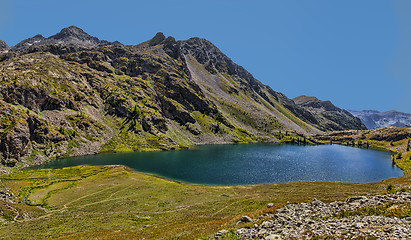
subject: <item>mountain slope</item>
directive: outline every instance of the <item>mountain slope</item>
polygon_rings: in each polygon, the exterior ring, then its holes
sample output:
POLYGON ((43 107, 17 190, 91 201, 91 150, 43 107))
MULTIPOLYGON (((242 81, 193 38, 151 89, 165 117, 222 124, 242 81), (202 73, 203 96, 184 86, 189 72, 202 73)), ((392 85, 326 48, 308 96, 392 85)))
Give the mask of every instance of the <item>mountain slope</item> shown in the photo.
POLYGON ((358 111, 348 110, 351 114, 361 119, 361 120, 365 125, 368 129, 373 129, 391 126, 403 127, 406 126, 411 126, 411 114, 404 113, 393 110, 394 111, 381 112, 373 110, 368 110, 358 111))
POLYGON ((253 128, 262 129, 266 127, 267 122, 276 121, 290 129, 296 130, 306 134, 314 134, 319 131, 314 128, 300 119, 300 115, 309 114, 302 109, 297 107, 293 102, 282 94, 274 91, 269 87, 256 80, 252 75, 243 68, 234 63, 211 43, 204 39, 193 38, 188 40, 179 42, 188 66, 194 81, 202 88, 203 92, 218 105, 225 112, 233 118, 235 122, 245 128, 249 128, 242 123, 251 121, 255 124, 253 128), (247 117, 243 122, 241 118, 241 109, 248 112, 247 117))
POLYGON ((310 112, 315 116, 316 122, 315 126, 324 131, 331 131, 348 129, 357 130, 363 130, 367 129, 365 125, 359 119, 355 117, 347 111, 339 108, 334 105, 329 101, 322 101, 314 97, 308 97, 303 95, 293 99, 295 103, 310 112))
MULTIPOLYGON (((76 27, 69 27, 48 38, 39 35, 21 42, 0 56, 0 142, 1 162, 8 166, 25 166, 38 164, 52 158, 88 154, 99 152, 166 150, 186 147, 197 144, 249 142, 266 141, 276 142, 287 130, 311 135, 319 133, 316 115, 295 103, 284 95, 261 83, 243 68, 233 62, 208 40, 196 38, 179 41, 159 33, 152 39, 138 45, 126 46, 118 42, 110 43, 91 36, 76 27)), ((345 130, 348 125, 340 127, 345 130)))

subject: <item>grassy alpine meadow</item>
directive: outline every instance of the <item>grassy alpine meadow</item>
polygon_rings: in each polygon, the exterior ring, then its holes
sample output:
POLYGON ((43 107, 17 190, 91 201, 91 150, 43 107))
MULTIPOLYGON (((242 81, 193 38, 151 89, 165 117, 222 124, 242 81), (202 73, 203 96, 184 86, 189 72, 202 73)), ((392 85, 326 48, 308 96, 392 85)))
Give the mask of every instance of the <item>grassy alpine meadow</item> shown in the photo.
POLYGON ((300 182, 264 185, 230 186, 202 186, 179 183, 132 171, 122 166, 106 166, 96 167, 81 166, 72 168, 55 169, 29 170, 2 177, 2 184, 16 195, 19 203, 13 204, 1 201, 1 212, 8 221, 3 223, 0 228, 0 237, 7 239, 33 239, 46 238, 77 239, 120 239, 137 238, 190 239, 211 234, 223 228, 233 228, 242 215, 257 216, 274 209, 267 209, 266 204, 272 202, 278 207, 288 201, 293 202, 311 201, 314 197, 324 201, 342 200, 349 196, 384 192, 386 188, 383 183, 367 184, 313 182, 300 182))
MULTIPOLYGON (((45 238, 68 239, 189 239, 208 238, 214 233, 222 229, 232 230, 240 227, 236 224, 242 216, 247 215, 253 218, 274 210, 286 203, 308 202, 315 198, 325 202, 345 199, 350 196, 376 194, 399 190, 410 186, 411 152, 404 151, 399 159, 396 153, 395 163, 404 170, 405 176, 393 179, 388 179, 378 183, 363 184, 330 182, 298 182, 260 185, 214 186, 195 185, 172 181, 154 176, 133 171, 125 166, 81 166, 58 169, 43 169, 16 171, 12 174, 0 176, 1 188, 15 195, 14 204, 0 199, 0 239, 38 239, 45 238), (267 209, 267 203, 274 203, 274 207, 267 209)), ((408 144, 408 141, 402 140, 386 145, 399 148, 400 144, 408 144)))

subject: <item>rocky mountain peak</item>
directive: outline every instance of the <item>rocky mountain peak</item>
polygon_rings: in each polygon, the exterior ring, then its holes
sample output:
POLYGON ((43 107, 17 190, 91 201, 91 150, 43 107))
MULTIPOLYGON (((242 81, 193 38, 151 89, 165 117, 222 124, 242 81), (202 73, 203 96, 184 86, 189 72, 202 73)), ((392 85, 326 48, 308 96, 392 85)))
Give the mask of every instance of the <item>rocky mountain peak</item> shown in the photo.
POLYGON ((61 30, 60 32, 48 38, 46 38, 39 34, 31 38, 22 41, 13 47, 12 46, 11 51, 22 52, 26 51, 31 52, 37 52, 42 51, 51 52, 55 54, 67 52, 72 52, 71 50, 67 50, 67 48, 83 49, 93 47, 97 45, 105 44, 109 43, 106 41, 102 41, 95 37, 91 36, 82 30, 82 29, 75 26, 71 26, 61 30))
POLYGON ((184 41, 179 41, 181 49, 184 55, 190 55, 194 57, 199 63, 204 64, 206 69, 212 74, 216 74, 218 72, 222 73, 226 73, 237 78, 241 78, 246 81, 240 84, 245 84, 254 89, 257 88, 262 87, 262 84, 257 80, 247 71, 242 67, 233 62, 232 60, 223 53, 213 44, 209 41, 205 39, 195 37, 184 41))
POLYGON ((153 46, 163 43, 163 42, 166 38, 162 32, 158 32, 149 42, 149 46, 153 46))
POLYGON ((4 41, 0 40, 0 54, 7 53, 9 48, 9 47, 4 41))
POLYGON ((34 37, 27 39, 30 40, 28 39, 33 40, 45 40, 46 39, 43 35, 39 34, 35 35, 34 37))
POLYGON ((322 109, 326 111, 341 111, 341 109, 337 107, 328 100, 326 101, 322 101, 317 98, 312 96, 307 96, 303 95, 293 99, 293 100, 296 104, 317 109, 322 109))
POLYGON ((166 38, 164 42, 167 43, 176 43, 176 41, 174 37, 170 36, 166 38))
POLYGON ((197 59, 198 62, 202 64, 207 63, 205 62, 210 61, 215 64, 220 63, 226 62, 226 61, 230 60, 227 56, 222 53, 217 47, 207 40, 201 38, 196 37, 183 41, 181 41, 181 47, 183 51, 184 54, 190 54, 197 59))
POLYGON ((3 50, 8 48, 8 45, 2 40, 0 40, 0 50, 3 50))
POLYGON ((38 34, 30 38, 24 40, 20 42, 14 46, 12 48, 13 51, 21 51, 26 49, 33 45, 38 44, 40 44, 47 40, 45 37, 40 34, 38 34))
POLYGON ((310 102, 318 102, 319 100, 319 99, 313 96, 310 96, 303 95, 299 96, 293 99, 293 101, 297 104, 302 104, 310 102))
POLYGON ((60 32, 48 38, 50 40, 58 40, 63 42, 76 43, 81 43, 98 44, 101 42, 98 38, 91 36, 82 30, 82 29, 75 26, 71 26, 61 30, 60 32))

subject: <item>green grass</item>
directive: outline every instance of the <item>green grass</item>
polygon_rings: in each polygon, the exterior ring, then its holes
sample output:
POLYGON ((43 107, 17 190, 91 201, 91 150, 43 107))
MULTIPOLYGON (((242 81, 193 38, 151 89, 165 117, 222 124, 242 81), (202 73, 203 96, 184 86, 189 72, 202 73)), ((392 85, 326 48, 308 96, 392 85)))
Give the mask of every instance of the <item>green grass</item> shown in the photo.
POLYGON ((230 117, 235 119, 240 122, 257 130, 268 133, 274 130, 284 129, 285 128, 282 124, 278 122, 278 120, 273 117, 268 115, 264 116, 253 115, 253 114, 241 109, 241 107, 232 102, 219 101, 221 107, 230 117))
POLYGON ((344 200, 347 196, 386 191, 380 184, 326 183, 303 182, 263 185, 233 186, 203 186, 183 184, 128 170, 124 167, 94 167, 81 166, 69 168, 58 169, 26 170, 1 177, 1 182, 15 194, 21 203, 46 206, 50 211, 41 216, 0 226, 0 238, 27 239, 35 239, 48 237, 70 239, 81 239, 94 238, 97 231, 100 239, 158 238, 169 239, 173 238, 190 239, 211 234, 224 228, 228 229, 233 228, 242 215, 257 216, 269 211, 265 206, 271 201, 279 207, 287 201, 294 202, 309 201, 315 197, 323 201, 344 200))
POLYGON ((408 202, 400 204, 391 202, 388 203, 380 206, 374 207, 370 207, 362 208, 352 211, 344 211, 333 216, 331 217, 340 219, 343 218, 355 216, 382 216, 391 217, 404 218, 411 217, 411 203, 408 202))
POLYGON ((124 152, 145 151, 149 151, 162 150, 158 146, 159 139, 152 138, 150 142, 146 137, 139 136, 133 132, 125 130, 120 131, 102 147, 100 151, 101 153, 108 152, 124 152))
POLYGON ((250 133, 244 129, 237 127, 230 128, 210 117, 199 112, 196 111, 192 113, 193 117, 200 126, 203 133, 220 136, 231 134, 232 136, 232 142, 243 143, 251 143, 259 141, 261 139, 254 135, 255 134, 250 133))
MULTIPOLYGON (((187 138, 187 133, 182 132, 182 130, 177 127, 171 125, 171 126, 168 127, 168 130, 166 134, 169 138, 173 139, 179 143, 181 148, 189 148, 189 147, 194 145, 194 142, 187 138)), ((187 123, 186 123, 187 125, 189 124, 187 123)))
MULTIPOLYGON (((168 141, 168 138, 166 134, 161 134, 161 133, 157 136, 148 132, 143 131, 138 133, 125 129, 121 129, 116 131, 115 136, 111 138, 108 142, 104 144, 100 150, 100 153, 104 153, 111 152, 109 153, 122 152, 128 152, 143 151, 147 152, 152 151, 157 151, 174 149, 187 148, 184 144, 188 142, 186 140, 181 143, 177 140, 177 145, 168 141)), ((116 125, 115 120, 111 120, 114 121, 110 124, 116 125)), ((173 134, 168 132, 169 136, 173 136, 173 134)), ((183 140, 181 136, 180 135, 180 140, 183 140)))

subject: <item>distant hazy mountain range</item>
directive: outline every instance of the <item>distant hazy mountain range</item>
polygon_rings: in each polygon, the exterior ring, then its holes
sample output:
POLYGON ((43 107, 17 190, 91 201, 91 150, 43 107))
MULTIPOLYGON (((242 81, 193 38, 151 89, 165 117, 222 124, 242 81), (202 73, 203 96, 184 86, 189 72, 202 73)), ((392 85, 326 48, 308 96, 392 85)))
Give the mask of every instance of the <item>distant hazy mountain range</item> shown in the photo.
POLYGON ((407 126, 411 126, 411 114, 404 113, 395 111, 395 110, 385 112, 381 112, 373 110, 366 110, 360 111, 348 110, 353 116, 360 118, 365 125, 368 129, 372 129, 390 126, 396 126, 400 127, 407 126))

